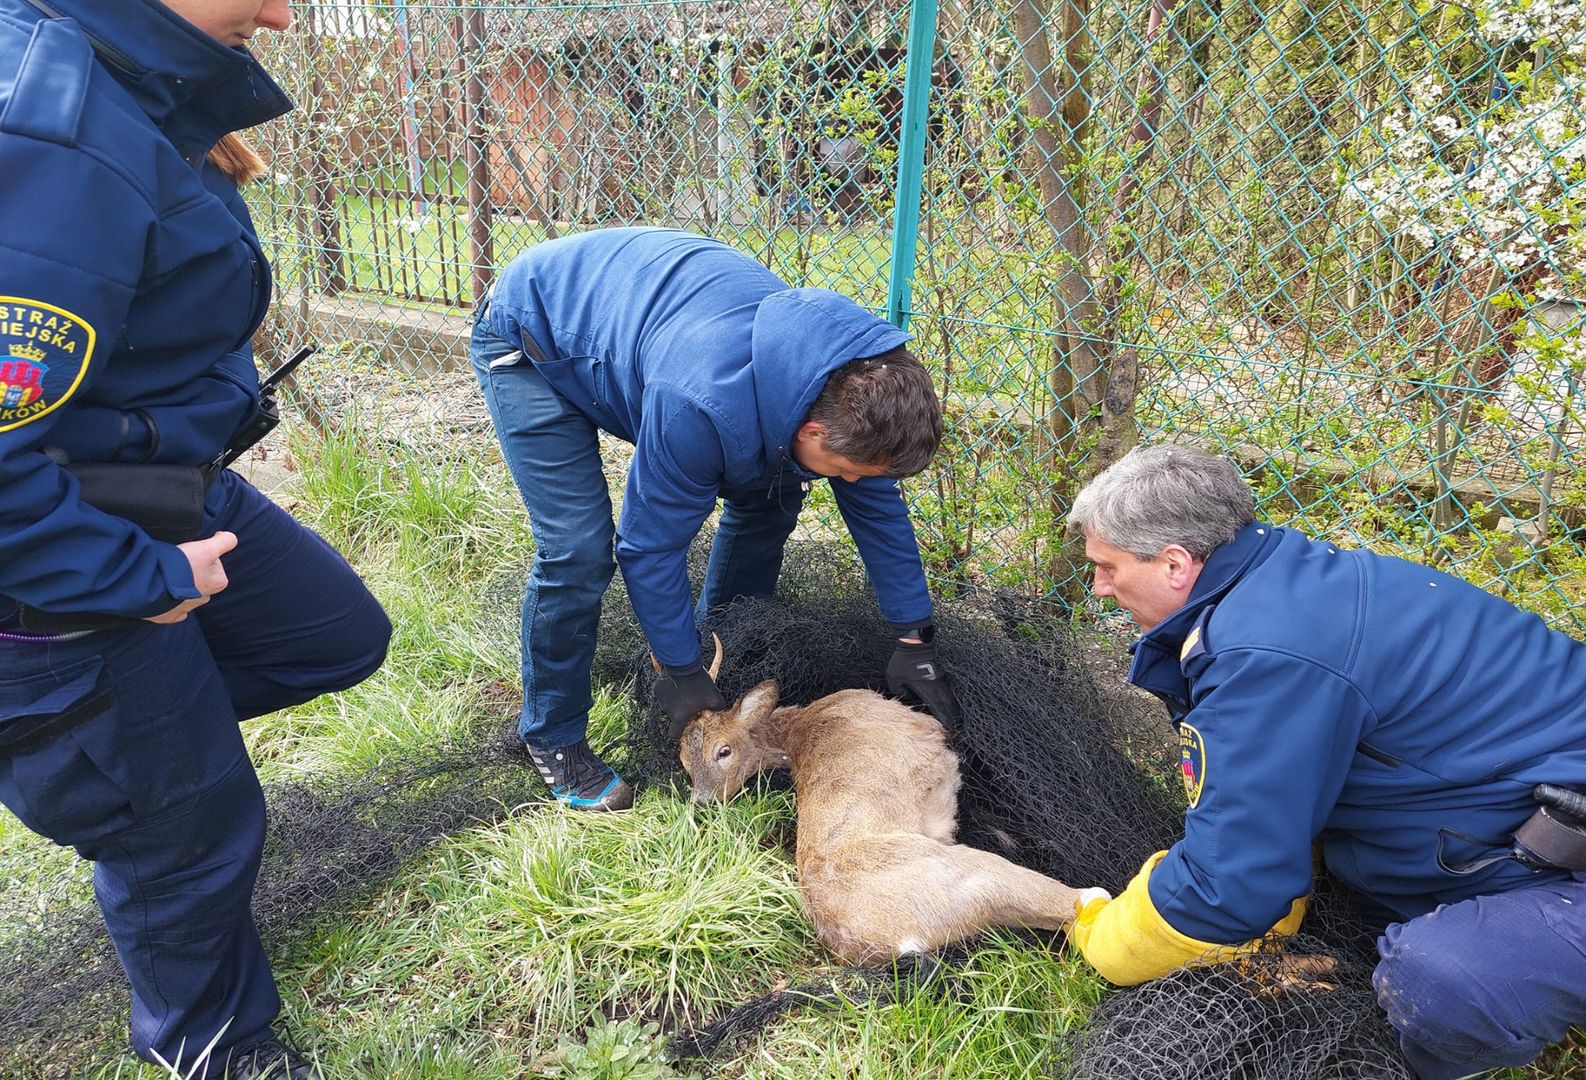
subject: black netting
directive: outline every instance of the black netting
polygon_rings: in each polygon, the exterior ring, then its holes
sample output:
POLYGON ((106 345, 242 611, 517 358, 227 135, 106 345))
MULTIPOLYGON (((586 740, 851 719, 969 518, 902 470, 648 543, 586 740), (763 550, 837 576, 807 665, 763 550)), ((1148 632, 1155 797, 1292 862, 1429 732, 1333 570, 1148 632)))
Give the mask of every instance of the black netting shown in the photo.
POLYGON ((1333 891, 1323 881, 1307 915, 1304 931, 1274 950, 1234 963, 1183 971, 1109 997, 1058 1051, 1054 1073, 1068 1080, 1116 1080, 1127 1076, 1156 1080, 1198 1080, 1209 1077, 1245 1080, 1409 1080, 1413 1077, 1378 1006, 1369 980, 1375 960, 1374 937, 1349 897, 1333 891))
MULTIPOLYGON (((1117 661, 1106 649, 1087 650, 1059 613, 1039 603, 998 595, 975 595, 937 604, 937 649, 962 706, 964 722, 955 745, 963 760, 960 838, 1074 885, 1121 890, 1150 854, 1170 845, 1182 831, 1183 798, 1176 783, 1177 747, 1160 705, 1093 673, 1117 661)), ((1374 937, 1348 897, 1322 890, 1300 936, 1282 949, 1230 966, 1188 972, 1113 995, 1054 1055, 1053 1074, 1066 1077, 1238 1080, 1409 1076, 1369 984, 1374 937)), ((892 639, 858 571, 824 547, 791 547, 776 603, 742 600, 710 621, 725 650, 720 689, 731 699, 764 679, 776 679, 784 701, 804 702, 850 686, 880 689, 892 639)), ((699 1030, 682 1033, 673 1046, 680 1055, 707 1055, 731 1048, 790 1009, 840 1000, 885 1000, 904 986, 889 965, 804 984, 754 999, 699 1030)), ((659 714, 637 704, 648 700, 649 667, 629 654, 614 669, 637 679, 627 750, 629 772, 652 783, 679 771, 659 714)))
MULTIPOLYGON (((1166 784, 1178 751, 1156 705, 1127 695, 1105 700, 1061 624, 1036 605, 987 598, 939 604, 936 616, 938 654, 964 707, 963 725, 955 744, 963 759, 962 838, 1066 881, 1120 889, 1147 856, 1171 843, 1180 828, 1182 797, 1166 784)), ((776 679, 784 702, 804 702, 850 687, 885 690, 883 674, 895 641, 857 571, 845 571, 824 548, 791 548, 777 602, 742 600, 715 617, 708 628, 722 640, 725 660, 719 681, 723 695, 732 699, 765 679, 776 679)), ((659 712, 635 709, 627 750, 629 770, 639 779, 656 779, 680 771, 659 712)), ((637 702, 647 701, 651 670, 630 656, 625 671, 638 679, 637 702)))
MULTIPOLYGON (((542 790, 515 736, 516 718, 505 722, 500 714, 481 719, 473 733, 443 745, 429 745, 387 757, 369 770, 267 787, 269 834, 253 907, 262 934, 276 957, 286 956, 327 920, 345 914, 376 891, 436 839, 480 822, 497 819, 514 806, 542 798, 542 790)), ((59 901, 46 911, 40 936, 8 935, 0 949, 0 1077, 34 1080, 79 1077, 125 1037, 129 1001, 121 969, 96 908, 59 901)))
POLYGON ((968 959, 968 950, 954 946, 939 955, 909 954, 888 965, 835 969, 799 984, 775 990, 737 1006, 709 1025, 675 1034, 669 1042, 668 1053, 678 1059, 706 1059, 732 1049, 761 1032, 783 1014, 796 1009, 822 1009, 844 1004, 852 1005, 896 1000, 903 995, 924 992, 948 994, 961 990, 952 973, 968 959))
MULTIPOLYGON (((1182 799, 1172 782, 1176 750, 1158 705, 1093 672, 1116 669, 1116 649, 1081 645, 1060 617, 1038 603, 982 594, 944 601, 937 607, 938 649, 963 706, 961 837, 1074 885, 1120 889, 1150 853, 1170 844, 1182 826, 1182 799)), ((1343 896, 1321 896, 1301 938, 1284 951, 1221 968, 1188 972, 1108 997, 1092 1019, 1054 1051, 1052 1075, 1082 1078, 1310 1078, 1407 1076, 1371 991, 1372 935, 1343 896)), ((271 832, 254 908, 275 956, 288 958, 303 936, 366 898, 436 839, 543 796, 513 737, 515 700, 489 695, 473 734, 385 759, 376 768, 269 788, 271 832)), ((851 686, 881 688, 891 638, 852 559, 817 544, 790 547, 777 604, 741 602, 712 620, 726 650, 720 688, 731 698, 766 678, 777 679, 784 700, 802 702, 851 686)), ((96 1046, 116 1045, 125 1024, 126 998, 119 967, 94 910, 58 900, 45 914, 43 935, 0 934, 0 1076, 78 1076, 96 1046)), ((596 662, 597 680, 619 692, 630 734, 613 756, 637 784, 677 784, 679 769, 658 715, 646 705, 651 677, 642 638, 618 584, 607 599, 596 662)), ((791 1008, 844 999, 883 1000, 928 985, 949 984, 958 952, 948 951, 925 981, 887 967, 841 972, 754 999, 701 1031, 679 1033, 678 1049, 703 1055, 735 1045, 791 1008)), ((486 590, 482 628, 502 649, 515 653, 522 570, 505 573, 486 590)))

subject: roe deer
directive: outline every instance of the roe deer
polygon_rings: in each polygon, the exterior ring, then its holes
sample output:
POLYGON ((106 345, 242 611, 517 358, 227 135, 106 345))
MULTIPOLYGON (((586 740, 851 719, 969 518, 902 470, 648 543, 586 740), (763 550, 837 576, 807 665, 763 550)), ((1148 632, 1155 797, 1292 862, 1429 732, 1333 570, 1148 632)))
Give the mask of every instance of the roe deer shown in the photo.
POLYGON ((785 765, 791 769, 797 802, 796 864, 805 905, 822 945, 851 963, 869 964, 908 952, 928 952, 991 927, 1063 928, 1073 921, 1081 891, 985 851, 954 842, 960 766, 940 724, 929 716, 867 690, 844 690, 802 707, 778 706, 778 685, 771 680, 755 686, 727 710, 703 712, 692 720, 682 736, 680 754, 697 802, 727 801, 762 769, 785 765))

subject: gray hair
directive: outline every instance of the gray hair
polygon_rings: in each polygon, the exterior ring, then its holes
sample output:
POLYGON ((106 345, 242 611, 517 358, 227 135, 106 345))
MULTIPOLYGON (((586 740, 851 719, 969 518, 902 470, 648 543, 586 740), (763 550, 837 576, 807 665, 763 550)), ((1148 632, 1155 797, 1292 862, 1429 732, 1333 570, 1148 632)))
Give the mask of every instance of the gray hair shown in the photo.
POLYGON ((1211 455, 1189 446, 1161 445, 1134 449, 1095 477, 1076 497, 1067 521, 1070 531, 1114 545, 1142 559, 1155 559, 1167 545, 1181 545, 1196 559, 1205 560, 1216 547, 1232 539, 1239 529, 1254 521, 1254 498, 1237 467, 1228 457, 1211 455))

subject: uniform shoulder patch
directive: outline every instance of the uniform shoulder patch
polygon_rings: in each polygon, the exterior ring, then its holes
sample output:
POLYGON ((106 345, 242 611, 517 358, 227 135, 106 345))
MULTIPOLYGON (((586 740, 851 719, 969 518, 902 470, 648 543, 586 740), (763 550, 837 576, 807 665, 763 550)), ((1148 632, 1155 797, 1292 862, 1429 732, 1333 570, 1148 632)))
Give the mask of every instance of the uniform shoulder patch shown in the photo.
POLYGON ((66 402, 80 386, 87 371, 96 340, 95 331, 85 320, 59 307, 40 300, 0 295, 0 432, 11 430, 44 416, 66 402))
POLYGON ((1197 806, 1203 790, 1206 772, 1206 750, 1203 736, 1192 724, 1181 722, 1178 726, 1180 744, 1182 777, 1189 806, 1192 810, 1197 806))

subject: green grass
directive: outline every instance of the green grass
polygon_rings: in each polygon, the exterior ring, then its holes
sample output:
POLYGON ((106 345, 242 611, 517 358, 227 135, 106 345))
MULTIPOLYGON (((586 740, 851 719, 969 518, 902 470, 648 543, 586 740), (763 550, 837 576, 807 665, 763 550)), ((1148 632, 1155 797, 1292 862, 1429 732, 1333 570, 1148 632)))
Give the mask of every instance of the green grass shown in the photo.
MULTIPOLYGON (((671 790, 648 790, 632 813, 590 818, 536 803, 441 841, 358 911, 320 926, 276 963, 289 1027, 300 1041, 321 1048, 328 1075, 340 1078, 512 1079, 549 1071, 564 1040, 581 1041, 592 1023, 607 1017, 631 1021, 623 1037, 652 1040, 639 1025, 696 1023, 827 965, 799 908, 794 870, 780 843, 794 812, 787 793, 747 795, 726 807, 698 808, 671 790)), ((517 684, 516 632, 484 598, 486 583, 533 552, 522 510, 497 458, 382 451, 352 416, 341 441, 293 448, 303 471, 292 495, 296 511, 347 554, 384 602, 396 629, 386 666, 359 687, 244 725, 251 751, 266 783, 350 772, 468 729, 484 713, 506 714, 500 684, 517 684)), ((998 938, 976 953, 961 1001, 920 994, 895 1005, 851 1005, 789 1018, 726 1065, 725 1076, 1036 1076, 1054 1037, 1097 996, 1096 982, 1068 957, 998 938)), ((87 899, 87 867, 1 816, 0 823, 0 939, 38 931, 46 898, 87 899)), ((109 1042, 99 1050, 95 1079, 162 1077, 109 1042)), ((596 742, 616 739, 623 712, 603 695, 591 725, 596 742)))
MULTIPOLYGON (((659 1030, 710 1019, 733 1005, 829 968, 799 907, 794 871, 782 844, 794 810, 786 793, 750 793, 726 807, 696 808, 676 791, 651 788, 629 814, 583 817, 537 802, 439 841, 356 911, 327 920, 275 959, 288 1027, 300 1042, 320 1048, 327 1075, 338 1080, 506 1080, 556 1074, 587 1080, 624 1076, 661 1080, 673 1071, 653 1061, 659 1030), (616 1072, 616 1058, 651 1071, 616 1072)), ((388 663, 362 686, 244 725, 264 781, 353 773, 396 753, 441 741, 490 714, 504 719, 517 703, 501 686, 517 678, 516 638, 484 586, 533 550, 523 514, 497 457, 452 449, 421 457, 365 437, 356 418, 347 418, 346 437, 327 446, 295 446, 302 473, 294 495, 297 512, 348 554, 387 606, 397 630, 388 663)), ((713 1074, 749 1078, 1017 1078, 1047 1075, 1055 1043, 1104 993, 1098 979, 1069 951, 995 934, 973 952, 952 993, 908 992, 892 1004, 853 1003, 789 1014, 713 1074)), ((87 900, 87 868, 0 813, 0 943, 44 930, 46 900, 87 900)), ((168 1075, 125 1055, 118 1035, 98 1048, 90 1080, 153 1080, 168 1075)), ((616 739, 623 712, 603 696, 592 722, 595 742, 616 739)), ((1560 1076, 1582 1068, 1568 1050, 1556 1055, 1560 1076)))

